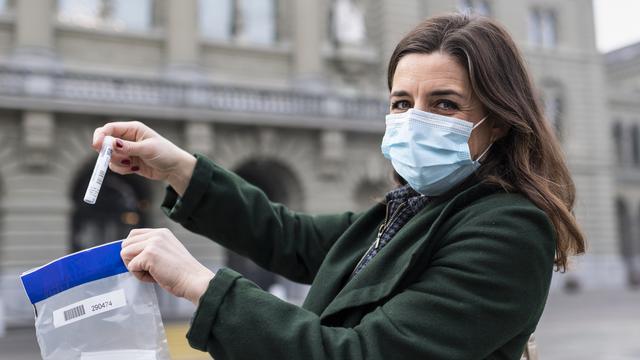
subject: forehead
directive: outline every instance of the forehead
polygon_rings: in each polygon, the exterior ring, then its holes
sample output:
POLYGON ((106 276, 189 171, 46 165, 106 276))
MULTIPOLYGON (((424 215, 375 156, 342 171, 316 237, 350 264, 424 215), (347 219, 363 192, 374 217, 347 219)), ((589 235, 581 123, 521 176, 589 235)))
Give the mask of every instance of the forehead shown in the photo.
POLYGON ((394 90, 404 90, 409 92, 440 87, 454 88, 460 92, 467 94, 470 88, 468 76, 466 69, 457 62, 452 56, 438 52, 428 54, 410 54, 403 57, 399 61, 394 74, 392 86, 394 90))

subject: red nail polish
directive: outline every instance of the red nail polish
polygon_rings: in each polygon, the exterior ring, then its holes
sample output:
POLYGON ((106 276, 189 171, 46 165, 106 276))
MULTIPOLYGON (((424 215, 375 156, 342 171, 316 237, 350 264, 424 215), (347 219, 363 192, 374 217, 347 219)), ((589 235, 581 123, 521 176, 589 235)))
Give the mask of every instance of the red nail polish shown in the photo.
POLYGON ((134 166, 130 169, 133 171, 134 171, 134 172, 139 170, 140 169, 139 166, 134 166))
POLYGON ((122 140, 118 139, 116 139, 116 147, 119 148, 123 148, 123 144, 122 140))
POLYGON ((121 162, 121 164, 126 165, 130 165, 131 163, 131 161, 127 159, 123 159, 121 162))

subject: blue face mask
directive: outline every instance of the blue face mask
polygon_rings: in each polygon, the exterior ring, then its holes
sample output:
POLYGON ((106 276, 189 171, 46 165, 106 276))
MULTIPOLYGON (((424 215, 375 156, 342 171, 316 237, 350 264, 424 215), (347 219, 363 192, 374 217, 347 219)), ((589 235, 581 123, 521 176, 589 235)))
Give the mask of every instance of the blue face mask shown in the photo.
POLYGON ((415 109, 410 109, 403 113, 392 114, 386 115, 386 131, 382 141, 381 149, 384 156, 390 160, 395 170, 413 189, 427 196, 436 196, 444 193, 460 183, 475 171, 480 165, 479 161, 490 149, 491 143, 487 148, 476 160, 472 160, 468 143, 472 130, 483 122, 486 117, 481 120, 475 125, 470 122, 451 117, 439 115, 415 109))

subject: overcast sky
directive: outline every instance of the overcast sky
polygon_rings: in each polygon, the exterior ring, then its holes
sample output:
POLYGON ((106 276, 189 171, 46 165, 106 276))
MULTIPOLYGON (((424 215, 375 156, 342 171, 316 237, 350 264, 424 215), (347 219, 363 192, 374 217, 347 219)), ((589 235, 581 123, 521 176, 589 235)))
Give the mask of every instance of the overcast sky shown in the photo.
POLYGON ((637 42, 640 42, 640 0, 594 0, 594 6, 596 26, 597 45, 599 50, 605 52, 637 42))

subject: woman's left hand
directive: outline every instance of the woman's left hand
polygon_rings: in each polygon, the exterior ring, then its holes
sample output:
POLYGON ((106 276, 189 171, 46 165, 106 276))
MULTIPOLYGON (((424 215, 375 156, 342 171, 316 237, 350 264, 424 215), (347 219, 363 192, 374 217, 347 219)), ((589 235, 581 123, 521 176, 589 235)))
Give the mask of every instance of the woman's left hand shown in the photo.
POLYGON ((121 256, 129 271, 142 281, 156 282, 164 289, 176 296, 185 298, 197 305, 200 298, 206 290, 210 281, 214 277, 214 273, 201 264, 193 257, 179 240, 167 229, 133 229, 122 244, 121 256))

